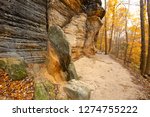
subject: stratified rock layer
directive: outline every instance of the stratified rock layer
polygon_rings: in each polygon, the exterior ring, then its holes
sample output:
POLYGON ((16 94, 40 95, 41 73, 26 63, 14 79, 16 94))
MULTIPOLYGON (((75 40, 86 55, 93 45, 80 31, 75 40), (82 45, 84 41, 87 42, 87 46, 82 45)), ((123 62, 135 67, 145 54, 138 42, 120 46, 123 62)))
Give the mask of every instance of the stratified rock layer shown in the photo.
POLYGON ((11 54, 11 52, 16 53, 22 57, 24 57, 25 61, 29 63, 40 63, 44 61, 43 53, 46 49, 47 37, 46 24, 47 26, 46 17, 46 0, 10 0, 12 1, 4 0, 0 0, 0 57, 9 57, 11 56, 16 57, 11 54))

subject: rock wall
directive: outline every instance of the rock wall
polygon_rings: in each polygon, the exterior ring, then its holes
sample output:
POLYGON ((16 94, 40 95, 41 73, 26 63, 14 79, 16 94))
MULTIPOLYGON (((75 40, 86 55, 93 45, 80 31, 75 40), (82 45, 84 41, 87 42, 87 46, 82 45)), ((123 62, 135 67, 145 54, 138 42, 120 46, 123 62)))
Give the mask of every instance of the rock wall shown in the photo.
MULTIPOLYGON (((88 19, 90 19, 84 11, 83 13, 82 6, 82 1, 78 0, 41 0, 14 0, 8 1, 0 0, 0 28, 0 57, 4 57, 17 56, 23 57, 27 63, 44 63, 45 59, 44 55, 46 51, 48 38, 47 29, 47 25, 49 29, 52 26, 59 26, 63 30, 66 35, 66 40, 70 43, 72 54, 72 58, 77 58, 81 55, 87 51, 82 52, 83 48, 93 48, 93 41, 92 41, 95 36, 97 32, 98 28, 100 28, 101 23, 100 19, 96 18, 92 22, 88 19), (94 31, 93 33, 90 31, 94 31), (90 39, 88 38, 93 37, 90 39)), ((98 14, 103 14, 103 12, 102 12, 98 14)))
POLYGON ((70 43, 71 49, 71 57, 74 59, 78 59, 82 54, 82 49, 83 49, 86 38, 87 28, 86 29, 87 15, 85 13, 81 13, 81 14, 76 15, 72 17, 70 23, 68 24, 64 27, 63 28, 64 33, 65 33, 67 38, 66 38, 69 43, 70 43))
POLYGON ((63 27, 70 22, 70 18, 72 18, 72 16, 73 16, 77 13, 70 7, 72 6, 68 6, 68 0, 50 0, 48 4, 48 21, 49 27, 55 25, 62 27, 63 27))
POLYGON ((81 56, 84 55, 88 55, 93 54, 95 53, 95 49, 94 40, 99 30, 102 25, 101 19, 103 18, 105 14, 105 11, 100 5, 99 9, 95 10, 91 10, 87 9, 86 12, 84 8, 85 0, 83 3, 83 0, 53 0, 49 2, 48 13, 49 28, 52 26, 59 26, 64 32, 66 36, 66 40, 69 42, 71 51, 71 55, 72 59, 77 59, 81 56))
MULTIPOLYGON (((51 83, 60 84, 63 82, 73 79, 78 79, 74 65, 72 61, 75 59, 79 59, 82 55, 89 55, 95 53, 95 49, 94 40, 99 30, 102 25, 101 20, 105 13, 104 9, 100 6, 98 10, 85 10, 83 0, 20 0, 0 0, 0 57, 1 63, 7 62, 6 58, 17 58, 17 61, 25 61, 28 65, 28 71, 34 76, 35 80, 35 99, 49 99, 49 94, 48 89, 44 87, 50 87, 51 83), (49 82, 46 84, 47 80, 49 82)), ((17 64, 17 70, 14 72, 18 73, 21 64, 17 64)), ((28 74, 26 72, 25 76, 24 73, 20 79, 21 79, 28 74)), ((16 75, 20 77, 17 73, 16 75)), ((13 62, 11 66, 14 64, 13 62)), ((0 63, 0 69, 1 65, 0 63)))
MULTIPOLYGON (((48 71, 52 71, 49 73, 51 74, 55 77, 59 76, 58 80, 59 79, 63 79, 61 80, 64 81, 64 79, 68 80, 76 78, 77 75, 70 75, 72 74, 76 74, 74 69, 68 67, 73 65, 71 61, 77 59, 79 59, 82 55, 86 55, 88 56, 95 53, 95 46, 94 41, 99 30, 102 25, 101 19, 103 18, 105 13, 104 9, 103 9, 100 5, 98 10, 89 10, 88 8, 86 12, 83 8, 83 5, 84 7, 83 1, 77 0, 52 0, 48 2, 48 15, 47 13, 48 19, 48 30, 49 46, 55 47, 54 48, 55 53, 57 53, 57 57, 56 55, 54 61, 53 62, 58 64, 51 68, 52 65, 48 64, 48 71), (55 66, 60 66, 59 70, 55 66), (56 73, 59 72, 60 76, 56 73), (50 69, 54 69, 54 70, 50 70, 50 69), (65 78, 62 77, 67 77, 65 78)), ((52 57, 52 53, 49 53, 49 56, 52 57)))
POLYGON ((45 58, 44 60, 43 52, 46 51, 47 41, 47 33, 46 26, 47 28, 46 15, 46 0, 10 0, 12 1, 4 0, 0 0, 0 57, 16 57, 16 53, 19 56, 24 58, 26 62, 31 63, 40 63, 44 62, 45 58))

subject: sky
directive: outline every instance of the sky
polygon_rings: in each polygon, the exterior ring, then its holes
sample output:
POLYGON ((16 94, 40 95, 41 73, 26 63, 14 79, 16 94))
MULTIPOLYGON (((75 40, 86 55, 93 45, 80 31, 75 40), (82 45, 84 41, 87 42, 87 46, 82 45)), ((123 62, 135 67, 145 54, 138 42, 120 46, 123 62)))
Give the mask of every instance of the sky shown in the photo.
POLYGON ((140 8, 139 4, 139 0, 130 0, 131 2, 130 8, 130 12, 136 16, 136 17, 140 17, 139 16, 140 11, 139 13, 140 8))
MULTIPOLYGON (((129 11, 131 15, 135 18, 138 18, 139 20, 140 16, 140 8, 139 3, 140 5, 140 0, 130 0, 130 6, 129 11)), ((128 2, 128 0, 119 0, 120 2, 123 1, 124 3, 128 3, 128 2)), ((101 0, 103 4, 103 7, 105 7, 105 0, 101 0)), ((132 25, 132 23, 130 19, 128 21, 128 25, 132 25)), ((128 4, 127 5, 126 7, 128 7, 128 4)), ((108 1, 109 0, 107 0, 107 1, 108 1)))
MULTIPOLYGON (((129 8, 130 13, 134 15, 135 17, 139 17, 139 7, 140 9, 139 4, 140 0, 130 0, 130 10, 129 8)), ((118 0, 121 1, 128 3, 128 0, 118 0)), ((102 0, 103 4, 103 7, 105 5, 104 2, 106 0, 102 0)))
MULTIPOLYGON (((130 6, 129 11, 132 16, 133 14, 133 17, 138 18, 140 18, 140 8, 139 3, 140 5, 140 0, 130 0, 130 6)), ((132 21, 130 20, 128 20, 128 24, 129 26, 132 25, 132 21)), ((128 0, 122 0, 124 1, 128 3, 128 0)), ((127 7, 128 7, 128 6, 127 5, 127 7)))

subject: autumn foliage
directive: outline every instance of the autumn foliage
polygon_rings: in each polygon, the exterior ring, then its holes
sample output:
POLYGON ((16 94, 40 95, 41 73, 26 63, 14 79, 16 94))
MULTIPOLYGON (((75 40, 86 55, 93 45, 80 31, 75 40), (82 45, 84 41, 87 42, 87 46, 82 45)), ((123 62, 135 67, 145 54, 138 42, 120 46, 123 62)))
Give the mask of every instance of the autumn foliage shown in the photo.
POLYGON ((13 100, 11 99, 16 100, 29 100, 33 99, 34 90, 34 86, 33 79, 29 78, 27 78, 23 80, 18 81, 14 81, 10 80, 8 75, 4 70, 0 69, 0 99, 9 99, 13 100))

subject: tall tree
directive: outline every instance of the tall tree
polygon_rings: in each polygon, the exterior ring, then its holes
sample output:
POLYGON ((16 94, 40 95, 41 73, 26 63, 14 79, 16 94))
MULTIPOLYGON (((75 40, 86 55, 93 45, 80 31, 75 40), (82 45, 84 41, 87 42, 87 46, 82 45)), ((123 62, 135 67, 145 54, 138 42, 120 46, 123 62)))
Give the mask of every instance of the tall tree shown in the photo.
MULTIPOLYGON (((107 18, 105 14, 105 25, 104 23, 105 31, 105 54, 107 55, 108 54, 108 50, 107 39, 107 18)), ((107 7, 106 0, 105 1, 105 10, 107 10, 107 7)))
POLYGON ((137 28, 137 26, 133 26, 134 31, 132 31, 132 34, 133 38, 131 44, 132 42, 129 52, 128 61, 131 61, 131 58, 134 44, 136 36, 138 26, 137 28), (135 28, 134 29, 134 27, 135 27, 135 28))
POLYGON ((150 76, 150 0, 147 0, 147 7, 148 19, 149 29, 148 27, 149 31, 148 30, 149 35, 148 36, 149 40, 148 43, 149 41, 148 46, 148 54, 147 58, 146 69, 145 73, 150 76))
MULTIPOLYGON (((116 6, 118 1, 116 0, 114 2, 113 0, 112 13, 112 20, 111 33, 109 43, 109 48, 108 52, 111 52, 112 46, 112 41, 114 29, 115 19, 115 14, 116 6)), ((112 2, 112 1, 111 0, 111 2, 112 2)))
POLYGON ((125 21, 125 28, 126 42, 125 50, 124 57, 124 64, 126 64, 128 51, 128 41, 129 43, 128 34, 128 16, 130 4, 130 0, 128 0, 128 8, 126 12, 125 21))
POLYGON ((146 62, 146 46, 145 43, 146 45, 145 38, 145 23, 144 8, 144 1, 142 0, 140 0, 140 13, 141 27, 141 51, 140 66, 141 74, 144 75, 146 62))

